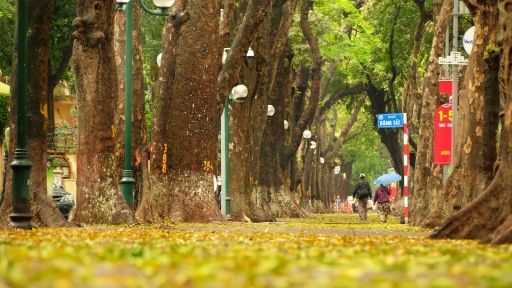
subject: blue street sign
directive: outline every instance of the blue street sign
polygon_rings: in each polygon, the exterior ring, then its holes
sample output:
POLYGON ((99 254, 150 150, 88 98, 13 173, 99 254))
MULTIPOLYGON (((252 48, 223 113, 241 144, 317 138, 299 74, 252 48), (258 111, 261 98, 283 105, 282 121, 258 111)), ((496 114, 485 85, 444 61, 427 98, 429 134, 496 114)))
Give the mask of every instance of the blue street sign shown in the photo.
POLYGON ((399 128, 403 127, 403 114, 401 113, 391 113, 387 114, 377 114, 377 127, 380 128, 399 128))

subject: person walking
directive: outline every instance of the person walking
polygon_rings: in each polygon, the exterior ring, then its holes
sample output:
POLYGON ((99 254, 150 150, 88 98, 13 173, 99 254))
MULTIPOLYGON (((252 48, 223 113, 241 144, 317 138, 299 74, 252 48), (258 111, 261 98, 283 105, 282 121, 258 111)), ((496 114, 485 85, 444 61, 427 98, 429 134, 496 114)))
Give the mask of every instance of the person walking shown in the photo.
POLYGON ((340 213, 341 209, 341 200, 339 195, 338 195, 335 201, 336 207, 336 213, 340 213))
POLYGON ((365 174, 360 174, 360 180, 356 185, 354 189, 353 196, 353 197, 358 199, 358 211, 361 221, 367 221, 367 203, 369 198, 372 198, 372 190, 369 183, 365 179, 365 174))
POLYGON ((389 195, 391 195, 391 191, 388 186, 384 186, 383 184, 379 184, 381 185, 376 189, 374 199, 373 199, 377 206, 381 220, 381 223, 385 223, 387 222, 387 218, 391 211, 390 206, 390 200, 389 195))

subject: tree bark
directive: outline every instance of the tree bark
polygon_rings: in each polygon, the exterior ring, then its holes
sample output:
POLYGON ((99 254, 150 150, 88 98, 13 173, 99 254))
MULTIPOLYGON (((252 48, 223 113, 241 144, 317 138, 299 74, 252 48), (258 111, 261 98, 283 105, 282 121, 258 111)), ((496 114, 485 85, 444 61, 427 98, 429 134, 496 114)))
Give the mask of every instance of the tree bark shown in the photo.
MULTIPOLYGON (((510 139, 512 110, 511 104, 510 68, 512 67, 510 60, 512 43, 511 24, 512 13, 508 8, 509 2, 500 0, 498 4, 499 12, 499 21, 498 26, 500 30, 497 40, 500 50, 501 57, 499 69, 500 102, 503 110, 499 115, 503 118, 500 141, 499 168, 491 184, 475 200, 458 212, 449 217, 431 237, 435 239, 447 238, 456 239, 479 239, 486 243, 500 244, 505 243, 512 243, 511 231, 512 223, 512 208, 509 204, 512 200, 510 193, 506 193, 510 187, 512 179, 510 163, 512 163, 511 154, 512 148, 510 139)), ((493 49, 489 49, 489 70, 486 74, 486 81, 495 81, 495 77, 491 76, 495 73, 495 63, 498 59, 493 49)), ((475 24, 475 40, 477 35, 478 28, 475 24)), ((485 96, 489 95, 486 90, 485 96)))
POLYGON ((72 22, 76 30, 74 35, 77 39, 74 46, 73 61, 78 99, 79 147, 77 157, 77 182, 76 221, 86 223, 93 223, 116 224, 134 222, 134 217, 133 213, 123 198, 120 192, 119 176, 116 170, 114 117, 115 105, 118 95, 118 87, 111 83, 117 83, 117 78, 113 40, 114 14, 115 1, 108 1, 76 0, 77 18, 72 22))
POLYGON ((426 219, 421 223, 426 227, 436 227, 452 214, 466 206, 479 196, 491 182, 493 178, 493 164, 496 158, 490 158, 497 153, 484 153, 488 148, 495 149, 496 145, 496 138, 483 138, 485 128, 496 132, 499 124, 495 121, 493 127, 484 127, 484 120, 496 118, 498 114, 492 109, 484 109, 484 97, 493 97, 485 89, 485 80, 484 70, 486 66, 484 59, 487 45, 496 42, 498 15, 496 7, 497 0, 484 2, 472 1, 470 7, 475 25, 474 45, 470 57, 464 83, 459 99, 459 118, 457 124, 457 136, 454 140, 454 169, 443 189, 430 190, 430 195, 435 194, 439 195, 426 219))
MULTIPOLYGON (((40 223, 47 227, 70 227, 74 225, 66 221, 53 202, 47 195, 47 179, 46 175, 47 149, 47 135, 48 129, 47 114, 48 70, 49 36, 51 9, 52 1, 48 0, 42 1, 30 0, 28 6, 32 8, 28 11, 28 28, 30 32, 27 36, 27 47, 31 47, 27 51, 27 137, 27 148, 29 155, 29 160, 32 164, 30 175, 31 208, 33 216, 32 221, 36 227, 40 223)), ((18 97, 16 93, 19 83, 17 77, 17 66, 12 69, 12 90, 10 111, 11 121, 8 164, 13 160, 17 137, 17 109, 18 97)), ((12 207, 12 170, 8 169, 7 173, 6 194, 0 210, 0 226, 7 227, 12 207)), ((16 53, 14 63, 18 62, 16 53)))
POLYGON ((443 103, 438 88, 438 57, 443 56, 445 35, 448 25, 453 7, 453 0, 448 0, 443 3, 434 33, 434 37, 427 68, 427 75, 424 80, 423 87, 423 96, 419 127, 416 160, 414 174, 414 197, 411 202, 409 222, 413 225, 420 225, 427 215, 431 205, 436 199, 432 197, 431 192, 442 188, 442 169, 440 165, 433 165, 433 141, 434 113, 436 108, 443 103))

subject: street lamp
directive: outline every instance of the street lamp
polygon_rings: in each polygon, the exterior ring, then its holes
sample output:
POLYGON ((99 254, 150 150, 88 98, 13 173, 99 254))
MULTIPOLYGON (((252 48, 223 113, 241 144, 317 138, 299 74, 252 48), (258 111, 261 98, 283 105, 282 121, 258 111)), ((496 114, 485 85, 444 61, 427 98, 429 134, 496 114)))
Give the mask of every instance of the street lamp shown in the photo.
POLYGON ((32 165, 28 159, 27 140, 27 34, 28 30, 27 7, 27 0, 18 0, 18 39, 17 84, 17 139, 13 162, 10 165, 13 171, 12 186, 12 213, 10 214, 11 226, 15 228, 27 229, 31 229, 31 218, 32 220, 30 197, 30 170, 32 165))
MULTIPOLYGON (((227 58, 229 51, 230 53, 230 48, 224 48, 223 54, 222 57, 222 64, 225 64, 225 62, 227 58)), ((245 57, 254 57, 255 55, 253 50, 249 47, 245 57)))
POLYGON ((274 112, 275 114, 275 109, 273 105, 268 105, 267 110, 267 117, 269 117, 273 116, 274 112))
POLYGON ((244 103, 244 98, 248 95, 248 90, 246 86, 241 84, 234 87, 231 92, 226 102, 223 113, 221 117, 221 176, 222 180, 221 181, 222 188, 221 193, 221 213, 225 216, 230 217, 231 208, 230 204, 231 200, 230 195, 230 184, 229 177, 230 173, 229 164, 229 103, 235 102, 238 103, 244 103))
POLYGON ((309 139, 312 135, 311 131, 307 130, 304 130, 303 132, 303 136, 305 139, 309 139))
MULTIPOLYGON (((133 177, 133 172, 131 168, 131 158, 132 120, 132 61, 133 57, 132 53, 133 49, 132 29, 133 16, 132 18, 133 2, 129 0, 117 0, 118 5, 125 10, 126 16, 126 52, 125 73, 126 77, 125 94, 125 119, 124 160, 124 166, 123 177, 120 182, 122 187, 122 193, 123 197, 131 209, 134 210, 134 200, 133 193, 135 180, 133 177)), ((167 9, 174 4, 174 0, 153 0, 154 4, 159 8, 159 11, 154 11, 150 10, 144 5, 143 0, 138 0, 141 7, 149 14, 160 16, 168 16, 167 9)))
POLYGON ((284 120, 284 129, 287 130, 289 126, 289 124, 287 120, 284 120))
POLYGON ((157 64, 160 68, 161 64, 162 54, 161 52, 157 57, 157 61, 156 59, 157 63, 157 64))

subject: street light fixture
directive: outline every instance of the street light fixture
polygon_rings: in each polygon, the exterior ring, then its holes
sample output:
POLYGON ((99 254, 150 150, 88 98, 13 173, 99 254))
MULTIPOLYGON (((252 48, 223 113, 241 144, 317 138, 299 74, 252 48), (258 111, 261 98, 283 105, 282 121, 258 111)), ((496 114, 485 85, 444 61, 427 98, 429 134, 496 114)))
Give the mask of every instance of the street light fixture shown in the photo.
POLYGON ((30 198, 30 170, 32 165, 28 159, 27 140, 27 45, 28 19, 28 9, 27 0, 18 0, 18 26, 17 31, 18 37, 17 86, 17 124, 17 136, 16 147, 13 161, 10 165, 13 171, 12 186, 12 213, 10 214, 11 224, 12 228, 31 229, 31 219, 32 219, 30 198))
MULTIPOLYGON (((230 51, 230 48, 224 48, 223 54, 222 57, 222 64, 225 64, 225 62, 230 51)), ((248 51, 245 56, 246 57, 254 57, 255 55, 253 50, 252 50, 249 46, 248 51)))
POLYGON ((157 65, 160 67, 161 66, 162 54, 161 52, 157 57, 156 62, 157 60, 157 65))
POLYGON ((305 139, 309 139, 312 135, 311 131, 307 130, 304 130, 303 135, 303 136, 305 139))
POLYGON ((289 124, 287 120, 284 120, 284 129, 287 130, 289 126, 289 124))
MULTIPOLYGON (((124 160, 124 166, 123 177, 120 182, 122 187, 122 193, 123 197, 131 209, 134 210, 134 200, 133 193, 135 181, 131 167, 131 160, 132 118, 132 63, 133 57, 132 53, 133 49, 132 29, 133 15, 133 2, 129 0, 117 0, 118 6, 124 9, 126 14, 126 48, 125 73, 126 77, 125 94, 125 119, 124 160)), ((174 4, 174 0, 153 0, 154 4, 161 10, 155 11, 150 10, 144 5, 143 0, 138 0, 141 7, 149 14, 160 16, 167 16, 168 14, 167 9, 174 4)))
POLYGON ((236 103, 243 103, 245 98, 248 94, 248 89, 245 85, 241 84, 234 87, 231 92, 226 102, 223 113, 221 117, 221 179, 222 177, 221 183, 222 187, 221 194, 221 213, 229 218, 231 210, 230 207, 231 198, 230 197, 230 183, 229 179, 230 174, 229 163, 229 103, 235 102, 236 103))
MULTIPOLYGON (((174 4, 175 0, 153 0, 154 5, 160 10, 155 11, 151 10, 145 5, 143 0, 138 0, 139 3, 143 10, 149 14, 154 15, 161 16, 165 16, 169 15, 167 10, 174 4)), ((118 4, 118 6, 122 9, 128 9, 128 7, 131 2, 131 0, 116 0, 118 4)))
POLYGON ((274 112, 275 114, 275 109, 273 105, 268 105, 267 112, 267 116, 269 117, 273 116, 274 112))

